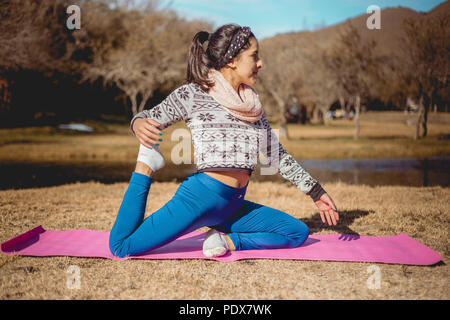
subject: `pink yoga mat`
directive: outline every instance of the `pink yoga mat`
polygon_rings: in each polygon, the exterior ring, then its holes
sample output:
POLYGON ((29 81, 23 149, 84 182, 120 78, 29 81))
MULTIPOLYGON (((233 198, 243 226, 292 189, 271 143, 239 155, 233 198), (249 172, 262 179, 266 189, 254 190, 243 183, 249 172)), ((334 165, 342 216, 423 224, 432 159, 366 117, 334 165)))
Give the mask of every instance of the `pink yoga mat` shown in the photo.
MULTIPOLYGON (((149 253, 122 259, 211 259, 224 262, 229 262, 244 259, 280 259, 338 261, 386 263, 396 264, 419 265, 432 265, 442 260, 441 256, 436 252, 405 234, 382 237, 333 234, 310 235, 302 246, 290 249, 250 250, 229 252, 226 256, 215 258, 205 258, 202 253, 202 244, 205 234, 204 232, 193 232, 179 238, 172 242, 149 253)), ((4 243, 0 247, 2 252, 9 255, 16 254, 27 256, 62 256, 85 257, 96 257, 120 260, 111 254, 108 245, 109 232, 82 229, 65 231, 45 230, 39 226, 4 243)))

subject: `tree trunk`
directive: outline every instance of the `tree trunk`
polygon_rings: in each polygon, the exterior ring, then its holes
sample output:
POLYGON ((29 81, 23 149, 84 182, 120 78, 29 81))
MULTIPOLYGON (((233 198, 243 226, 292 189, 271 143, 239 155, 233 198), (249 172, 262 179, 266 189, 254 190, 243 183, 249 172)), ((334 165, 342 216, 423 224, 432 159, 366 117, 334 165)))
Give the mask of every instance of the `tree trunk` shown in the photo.
POLYGON ((286 140, 290 140, 290 139, 287 126, 286 124, 280 124, 280 138, 282 137, 288 139, 286 140))
POLYGON ((273 89, 269 89, 270 94, 273 96, 276 101, 278 106, 279 118, 280 133, 279 134, 280 138, 285 138, 290 141, 289 133, 288 135, 287 123, 285 115, 284 116, 285 110, 285 104, 283 100, 281 98, 273 89))
POLYGON ((331 118, 329 118, 328 114, 330 110, 329 106, 327 105, 320 108, 322 115, 323 119, 323 123, 327 126, 330 124, 331 120, 331 118))
POLYGON ((280 108, 280 118, 279 122, 280 130, 280 137, 286 138, 287 140, 291 140, 290 139, 287 126, 287 121, 285 116, 284 115, 284 108, 280 108))
POLYGON ((348 120, 349 116, 349 111, 347 109, 347 104, 344 98, 343 97, 339 97, 339 103, 340 105, 342 110, 345 111, 345 116, 348 120))
POLYGON ((319 123, 323 123, 323 119, 320 115, 320 110, 318 106, 316 105, 314 105, 313 113, 313 117, 314 121, 318 122, 319 123))
POLYGON ((423 98, 423 94, 420 98, 419 103, 419 109, 418 116, 416 124, 416 129, 414 137, 414 140, 416 140, 419 138, 420 134, 420 127, 422 120, 424 112, 423 98))
POLYGON ((425 101, 423 111, 422 123, 423 133, 422 137, 425 138, 427 135, 427 127, 428 113, 430 106, 430 101, 427 99, 425 99, 425 101))
POLYGON ((129 96, 131 103, 131 107, 133 115, 133 116, 137 114, 138 113, 137 104, 137 100, 136 96, 138 96, 134 93, 132 94, 129 95, 129 96))
POLYGON ((355 124, 355 128, 353 137, 355 141, 356 140, 358 139, 360 129, 359 120, 361 106, 360 101, 361 100, 359 95, 358 94, 355 98, 355 118, 354 116, 355 124))
POLYGON ((9 85, 7 80, 0 77, 0 112, 9 112, 11 108, 11 93, 9 85))
POLYGON ((147 92, 144 92, 142 100, 140 104, 139 103, 138 112, 139 112, 143 111, 148 100, 151 96, 152 93, 149 91, 145 91, 147 92))

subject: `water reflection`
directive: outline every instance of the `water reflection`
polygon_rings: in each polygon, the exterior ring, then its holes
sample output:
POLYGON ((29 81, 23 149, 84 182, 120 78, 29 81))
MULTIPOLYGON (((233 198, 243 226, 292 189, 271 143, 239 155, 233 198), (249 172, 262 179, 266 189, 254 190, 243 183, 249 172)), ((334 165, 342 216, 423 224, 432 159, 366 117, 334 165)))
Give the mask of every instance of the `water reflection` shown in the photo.
MULTIPOLYGON (((450 157, 435 157, 423 159, 409 158, 394 159, 396 158, 372 159, 349 159, 327 160, 301 160, 299 161, 306 170, 316 179, 322 183, 342 181, 348 184, 362 184, 371 186, 384 185, 427 186, 432 186, 437 185, 445 187, 449 187, 450 175, 450 157)), ((263 177, 255 177, 261 181, 268 179, 263 177)), ((279 178, 273 179, 269 178, 270 181, 279 181, 279 178)))
MULTIPOLYGON (((425 159, 404 158, 400 159, 378 159, 356 160, 351 159, 333 160, 303 160, 299 161, 306 170, 315 178, 322 183, 340 181, 350 184, 363 184, 372 186, 381 185, 430 186, 439 185, 448 188, 450 179, 450 157, 437 157, 425 159)), ((87 162, 82 164, 76 163, 0 163, 0 189, 12 189, 51 186, 77 182, 96 181, 104 183, 128 182, 135 165, 134 163, 122 162, 87 162)), ((194 165, 174 165, 167 162, 164 168, 155 173, 154 178, 158 181, 169 181, 180 182, 196 170, 194 165)), ((259 164, 252 175, 251 181, 271 181, 283 183, 290 183, 278 174, 272 175, 261 175, 261 168, 259 164)))
POLYGON ((429 186, 438 185, 446 187, 449 186, 450 176, 450 157, 434 157, 425 159, 405 158, 397 159, 393 158, 356 160, 352 159, 330 160, 302 161, 303 165, 308 168, 310 173, 320 181, 342 181, 351 184, 363 184, 372 186, 379 185, 429 186))

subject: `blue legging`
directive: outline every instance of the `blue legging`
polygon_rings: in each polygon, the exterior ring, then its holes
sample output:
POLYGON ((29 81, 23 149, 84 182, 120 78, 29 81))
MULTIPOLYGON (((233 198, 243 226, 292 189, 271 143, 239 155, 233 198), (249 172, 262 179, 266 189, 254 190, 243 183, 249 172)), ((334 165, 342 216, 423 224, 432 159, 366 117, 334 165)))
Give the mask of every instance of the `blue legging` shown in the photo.
POLYGON ((199 171, 190 175, 181 183, 174 196, 167 203, 144 220, 147 198, 153 178, 133 172, 113 227, 110 233, 109 246, 111 251, 115 256, 122 257, 141 254, 160 247, 188 233, 205 226, 210 227, 227 234, 237 250, 283 248, 291 248, 299 246, 305 241, 309 234, 309 229, 304 223, 284 212, 259 204, 244 199, 247 187, 235 188, 227 185, 199 171))

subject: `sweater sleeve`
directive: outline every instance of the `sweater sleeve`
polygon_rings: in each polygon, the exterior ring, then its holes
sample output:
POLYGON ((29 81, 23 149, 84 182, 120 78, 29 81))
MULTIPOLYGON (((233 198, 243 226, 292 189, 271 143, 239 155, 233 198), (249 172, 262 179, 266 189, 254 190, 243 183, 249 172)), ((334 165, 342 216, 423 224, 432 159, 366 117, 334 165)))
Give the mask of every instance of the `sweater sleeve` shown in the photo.
POLYGON ((311 197, 316 202, 325 192, 318 182, 302 167, 300 163, 295 160, 282 146, 270 125, 266 117, 264 111, 261 120, 263 125, 262 140, 260 144, 260 151, 265 156, 274 174, 276 172, 281 174, 281 176, 292 183, 303 192, 311 197))
POLYGON ((149 110, 144 110, 136 114, 131 120, 130 127, 132 134, 135 135, 133 128, 134 121, 138 118, 150 118, 161 124, 158 129, 162 130, 179 121, 188 119, 190 117, 193 94, 188 85, 184 85, 175 90, 160 103, 149 110))

